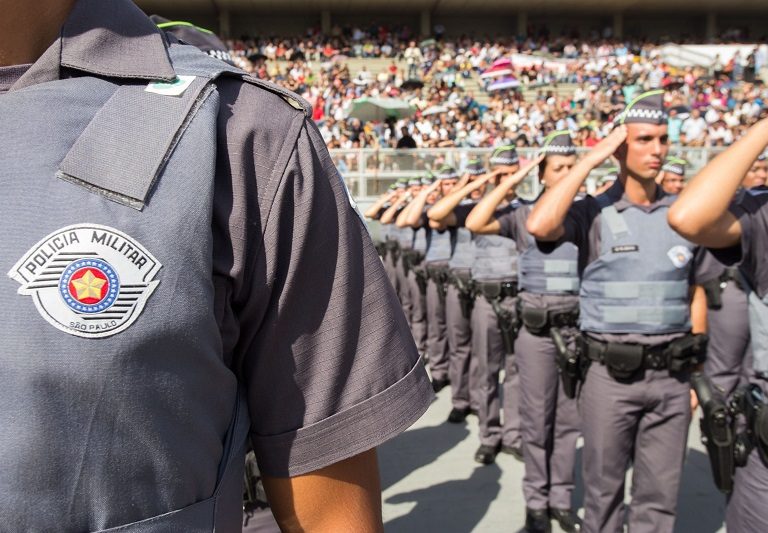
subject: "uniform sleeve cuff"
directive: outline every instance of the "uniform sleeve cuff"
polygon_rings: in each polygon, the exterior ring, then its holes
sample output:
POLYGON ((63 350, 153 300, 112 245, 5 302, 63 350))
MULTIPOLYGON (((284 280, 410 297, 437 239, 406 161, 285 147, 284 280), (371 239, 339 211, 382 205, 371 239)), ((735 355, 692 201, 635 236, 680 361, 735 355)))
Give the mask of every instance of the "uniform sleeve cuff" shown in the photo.
POLYGON ((422 416, 432 402, 434 395, 422 362, 418 360, 412 369, 401 379, 383 391, 360 403, 313 424, 284 434, 269 436, 251 435, 251 440, 259 462, 260 471, 267 476, 278 477, 292 477, 308 473, 341 461, 376 447, 404 431, 422 416))

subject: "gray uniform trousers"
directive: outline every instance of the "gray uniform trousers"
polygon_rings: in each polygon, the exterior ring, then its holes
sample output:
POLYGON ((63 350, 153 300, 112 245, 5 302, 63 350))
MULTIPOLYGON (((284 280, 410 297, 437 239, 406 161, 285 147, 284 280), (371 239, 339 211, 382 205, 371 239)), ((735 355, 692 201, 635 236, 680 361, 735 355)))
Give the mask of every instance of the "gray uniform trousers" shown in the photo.
POLYGON ((632 497, 627 518, 631 533, 671 533, 674 527, 680 480, 685 454, 688 430, 691 417, 689 375, 670 376, 668 370, 646 370, 644 377, 629 382, 619 383, 609 375, 605 366, 593 362, 583 383, 578 403, 581 417, 584 441, 583 456, 584 503, 585 511, 583 531, 589 533, 623 531, 624 511, 625 474, 629 465, 633 465, 632 497))
POLYGON ((422 294, 419 288, 414 271, 410 269, 407 277, 408 291, 410 295, 411 310, 410 317, 410 325, 412 334, 416 345, 420 353, 426 353, 427 335, 426 304, 426 296, 422 294))
POLYGON ((733 281, 729 281, 721 293, 722 305, 721 309, 708 309, 707 316, 709 340, 705 367, 705 371, 715 385, 723 389, 729 397, 739 385, 747 382, 751 373, 752 363, 747 296, 733 281))
POLYGON ((397 271, 397 267, 394 261, 392 253, 389 251, 383 261, 385 271, 388 278, 391 284, 395 289, 395 293, 399 294, 399 281, 397 271))
MULTIPOLYGON (((472 355, 477 357, 478 381, 478 411, 480 440, 481 444, 492 446, 502 445, 517 447, 521 446, 519 407, 519 378, 514 356, 505 352, 495 313, 490 303, 483 297, 478 297, 475 301, 471 319, 472 335, 472 355), (502 393, 499 380, 500 372, 503 367, 505 374, 502 393), (504 413, 502 421, 502 401, 504 413)), ((505 298, 501 303, 503 308, 515 311, 516 298, 505 298)))
POLYGON ((428 364, 432 378, 436 380, 449 379, 449 348, 447 336, 445 302, 439 294, 438 285, 430 278, 427 285, 426 304, 427 334, 427 348, 428 364))
POLYGON ((544 510, 548 507, 567 510, 573 506, 571 501, 575 480, 576 445, 580 432, 577 404, 576 400, 567 398, 563 390, 556 363, 557 352, 550 336, 535 336, 523 326, 515 343, 515 355, 519 372, 520 386, 520 414, 525 470, 523 489, 527 507, 538 510, 544 510))
POLYGON ((405 271, 402 252, 396 263, 397 292, 405 316, 409 324, 411 323, 411 318, 413 305, 411 295, 410 285, 407 277, 405 271))
MULTIPOLYGON (((748 533, 759 532, 768 530, 768 468, 762 463, 757 450, 752 450, 746 466, 736 469, 733 491, 729 497, 726 513, 726 526, 728 533, 748 533)), ((760 385, 764 392, 768 395, 768 381, 757 378, 753 378, 752 382, 760 385)))
POLYGON ((453 407, 463 410, 469 407, 474 410, 478 411, 478 384, 477 357, 472 357, 471 348, 472 333, 470 318, 465 318, 462 313, 459 297, 459 291, 454 285, 449 284, 447 290, 445 308, 447 336, 449 349, 449 376, 451 387, 453 407))

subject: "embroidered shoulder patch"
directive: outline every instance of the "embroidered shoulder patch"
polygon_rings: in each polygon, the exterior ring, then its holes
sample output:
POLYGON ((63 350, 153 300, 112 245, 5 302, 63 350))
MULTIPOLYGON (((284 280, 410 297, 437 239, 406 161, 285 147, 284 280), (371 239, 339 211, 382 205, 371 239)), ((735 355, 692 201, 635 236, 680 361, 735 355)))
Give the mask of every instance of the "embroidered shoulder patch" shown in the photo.
POLYGON ((30 249, 12 268, 8 276, 21 284, 17 292, 22 295, 31 296, 41 316, 55 327, 69 334, 86 338, 108 337, 124 330, 136 321, 159 282, 153 279, 162 266, 141 244, 114 228, 93 224, 80 224, 66 227, 49 234, 30 249))
POLYGON ((685 267, 690 261, 693 257, 691 250, 686 247, 681 245, 678 245, 671 248, 667 253, 668 257, 676 268, 681 269, 685 267))

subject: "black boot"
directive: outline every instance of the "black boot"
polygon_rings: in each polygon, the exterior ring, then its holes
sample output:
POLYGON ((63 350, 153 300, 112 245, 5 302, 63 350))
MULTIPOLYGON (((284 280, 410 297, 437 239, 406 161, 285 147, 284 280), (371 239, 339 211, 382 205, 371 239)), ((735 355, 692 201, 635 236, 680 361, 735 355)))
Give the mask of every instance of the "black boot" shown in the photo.
POLYGON ((436 393, 440 392, 441 390, 450 384, 450 381, 446 378, 438 380, 432 380, 432 384, 433 390, 436 393))
POLYGON ((506 454, 511 455, 516 459, 521 462, 523 461, 522 449, 518 446, 519 447, 504 445, 501 448, 501 452, 506 454))
POLYGON ((549 512, 545 509, 541 510, 537 510, 526 508, 526 518, 524 531, 527 533, 550 533, 551 529, 549 512))
POLYGON ((449 414, 447 421, 450 423, 461 423, 465 421, 466 417, 470 414, 470 410, 468 407, 463 409, 459 409, 454 407, 449 414))
POLYGON ((474 458, 477 462, 482 464, 487 465, 491 464, 495 462, 495 458, 499 451, 499 446, 480 445, 475 454, 474 458))
POLYGON ((580 532, 582 523, 581 520, 575 512, 571 509, 558 509, 552 508, 550 511, 550 516, 556 520, 559 524, 561 529, 567 533, 575 533, 580 532))

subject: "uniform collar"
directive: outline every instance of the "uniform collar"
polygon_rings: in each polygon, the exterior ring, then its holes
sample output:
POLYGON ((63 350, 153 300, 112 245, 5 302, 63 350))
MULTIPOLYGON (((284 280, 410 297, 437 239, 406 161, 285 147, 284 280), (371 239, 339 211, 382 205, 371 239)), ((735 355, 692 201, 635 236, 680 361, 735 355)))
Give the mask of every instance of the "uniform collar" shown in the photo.
POLYGON ((63 27, 59 38, 49 48, 14 85, 11 90, 15 90, 40 83, 59 79, 62 67, 104 77, 172 81, 176 75, 169 58, 163 34, 131 0, 78 0, 63 27))
POLYGON ((641 205, 631 202, 626 195, 623 184, 618 178, 614 183, 604 194, 610 199, 610 203, 620 212, 625 210, 630 207, 635 207, 649 213, 660 207, 669 207, 673 202, 676 196, 668 195, 657 183, 656 188, 656 200, 649 205, 641 205))

